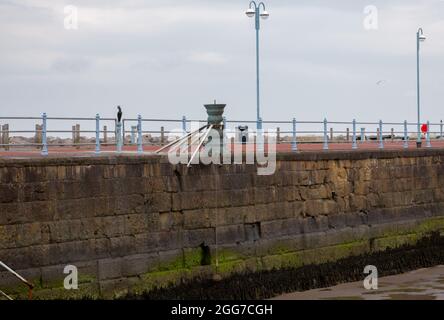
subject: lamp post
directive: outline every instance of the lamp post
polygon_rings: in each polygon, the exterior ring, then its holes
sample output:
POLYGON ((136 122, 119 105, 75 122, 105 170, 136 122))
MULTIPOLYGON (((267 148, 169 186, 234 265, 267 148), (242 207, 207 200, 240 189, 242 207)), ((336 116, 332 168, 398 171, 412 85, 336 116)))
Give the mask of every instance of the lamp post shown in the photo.
POLYGON ((260 121, 260 91, 259 70, 259 38, 260 22, 260 18, 265 19, 269 18, 269 14, 266 10, 265 5, 262 1, 258 5, 255 1, 251 1, 247 10, 246 15, 251 18, 255 17, 256 41, 256 75, 257 97, 257 130, 262 129, 260 121))
POLYGON ((420 107, 420 60, 419 56, 420 48, 420 42, 426 41, 426 37, 423 35, 423 31, 420 27, 417 32, 417 85, 417 148, 420 148, 422 144, 421 135, 420 107))

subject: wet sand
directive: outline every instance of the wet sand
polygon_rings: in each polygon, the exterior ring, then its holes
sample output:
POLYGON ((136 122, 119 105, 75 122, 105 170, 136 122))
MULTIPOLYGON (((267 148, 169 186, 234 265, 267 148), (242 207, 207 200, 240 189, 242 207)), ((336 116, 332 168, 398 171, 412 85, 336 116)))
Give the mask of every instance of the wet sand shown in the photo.
MULTIPOLYGON (((378 290, 368 290, 364 288, 363 281, 350 283, 341 284, 333 287, 310 290, 302 292, 296 292, 282 295, 275 298, 277 300, 444 300, 444 265, 417 270, 403 274, 378 278, 378 290)), ((363 280, 367 276, 363 274, 363 280)))

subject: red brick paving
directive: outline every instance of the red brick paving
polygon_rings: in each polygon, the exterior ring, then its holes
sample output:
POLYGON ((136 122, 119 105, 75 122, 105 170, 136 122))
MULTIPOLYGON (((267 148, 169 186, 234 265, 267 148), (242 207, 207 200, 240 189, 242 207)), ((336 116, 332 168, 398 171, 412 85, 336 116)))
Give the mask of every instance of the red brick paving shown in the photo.
MULTIPOLYGON (((49 146, 49 157, 72 156, 77 156, 94 155, 94 148, 83 147, 79 149, 74 147, 53 147, 49 146)), ((7 151, 0 149, 0 157, 6 158, 9 157, 42 157, 39 149, 24 148, 18 147, 14 147, 7 151)), ((323 151, 323 143, 300 143, 298 146, 298 151, 303 152, 323 151)), ((358 143, 358 150, 379 150, 379 142, 370 142, 358 143)), ((329 146, 329 150, 344 150, 342 151, 352 150, 351 143, 331 143, 329 146)), ((396 142, 384 142, 384 150, 403 150, 403 141, 398 141, 396 142)), ((276 152, 291 152, 291 143, 283 143, 276 146, 276 152)), ((116 146, 102 146, 101 150, 103 154, 114 154, 116 150, 116 146)), ((438 141, 432 141, 432 148, 444 148, 444 140, 440 140, 438 141)), ((123 151, 130 153, 137 153, 137 146, 124 146, 123 151)), ((153 152, 159 148, 159 146, 144 146, 144 152, 153 152)), ((416 149, 416 141, 409 141, 409 149, 416 149)), ((249 145, 247 150, 251 150, 254 145, 249 145)), ((425 143, 423 140, 423 148, 425 148, 425 143)))

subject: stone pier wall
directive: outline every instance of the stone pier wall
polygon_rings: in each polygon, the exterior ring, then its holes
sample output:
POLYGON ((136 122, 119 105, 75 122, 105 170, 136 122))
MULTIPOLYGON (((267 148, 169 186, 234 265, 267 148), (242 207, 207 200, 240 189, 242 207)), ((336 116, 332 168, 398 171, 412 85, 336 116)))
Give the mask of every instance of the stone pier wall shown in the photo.
MULTIPOLYGON (((211 276, 215 273, 225 276, 237 272, 300 266, 309 263, 318 263, 414 242, 425 233, 444 229, 444 151, 433 150, 409 151, 370 151, 288 154, 278 155, 277 171, 273 176, 258 176, 256 165, 192 166, 170 165, 166 158, 155 156, 117 156, 32 159, 0 159, 0 260, 9 265, 36 284, 35 296, 43 298, 95 296, 112 297, 130 290, 139 291, 197 276, 211 276), (75 265, 79 272, 79 290, 64 290, 63 284, 65 265, 75 265)), ((9 274, 0 270, 0 289, 17 296, 25 296, 26 288, 9 274)))

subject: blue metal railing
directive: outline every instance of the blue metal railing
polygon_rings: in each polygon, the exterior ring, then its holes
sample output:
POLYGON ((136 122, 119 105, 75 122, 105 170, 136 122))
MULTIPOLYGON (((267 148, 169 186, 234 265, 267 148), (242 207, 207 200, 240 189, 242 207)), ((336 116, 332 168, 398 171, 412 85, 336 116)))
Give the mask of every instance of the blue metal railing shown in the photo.
MULTIPOLYGON (((144 118, 140 115, 136 118, 126 118, 119 122, 113 118, 101 118, 99 114, 94 117, 48 117, 44 112, 41 117, 0 117, 0 123, 10 120, 16 122, 25 121, 37 121, 41 123, 41 130, 9 130, 9 126, 0 126, 0 147, 7 149, 14 147, 40 147, 42 156, 48 155, 48 147, 57 146, 95 146, 95 154, 100 154, 103 145, 116 146, 116 152, 122 152, 124 146, 129 144, 137 146, 137 152, 142 154, 144 145, 161 145, 165 143, 165 135, 173 133, 177 136, 192 131, 191 127, 195 122, 206 123, 206 120, 192 120, 184 116, 180 119, 154 119, 144 118), (74 133, 73 130, 60 130, 54 129, 53 124, 72 120, 94 123, 95 130, 84 130, 76 129, 75 134, 80 138, 80 133, 92 134, 93 138, 84 142, 77 141, 49 142, 48 134, 61 134, 74 133), (9 134, 41 134, 39 141, 16 143, 10 143, 9 134), (161 135, 159 140, 152 142, 144 142, 144 134, 148 134, 152 137, 161 135), (113 130, 100 130, 103 122, 110 122, 114 124, 113 130), (114 141, 108 142, 105 136, 109 132, 114 132, 114 141), (130 123, 136 123, 130 130, 124 130, 130 123), (154 125, 157 129, 161 125, 161 130, 150 130, 154 125), (127 141, 127 134, 130 134, 130 141, 127 141), (105 135, 101 142, 101 135, 105 135)), ((404 149, 409 147, 408 141, 417 136, 417 130, 408 130, 412 126, 416 127, 417 123, 407 122, 373 122, 343 121, 300 121, 295 118, 289 121, 283 120, 273 121, 259 119, 259 127, 285 135, 285 142, 290 143, 292 152, 298 151, 300 143, 322 143, 322 149, 328 150, 331 143, 350 143, 352 150, 359 149, 359 144, 368 141, 377 141, 379 149, 383 149, 385 140, 402 141, 404 149), (376 131, 368 130, 369 127, 376 127, 376 131), (383 130, 389 126, 391 131, 383 130)), ((426 122, 427 130, 424 134, 425 145, 426 149, 432 147, 432 140, 444 139, 443 130, 443 121, 436 123, 426 122)), ((257 124, 257 121, 249 120, 233 120, 224 118, 224 125, 227 135, 236 135, 236 125, 257 124)), ((250 134, 255 137, 256 132, 254 128, 250 134)))

